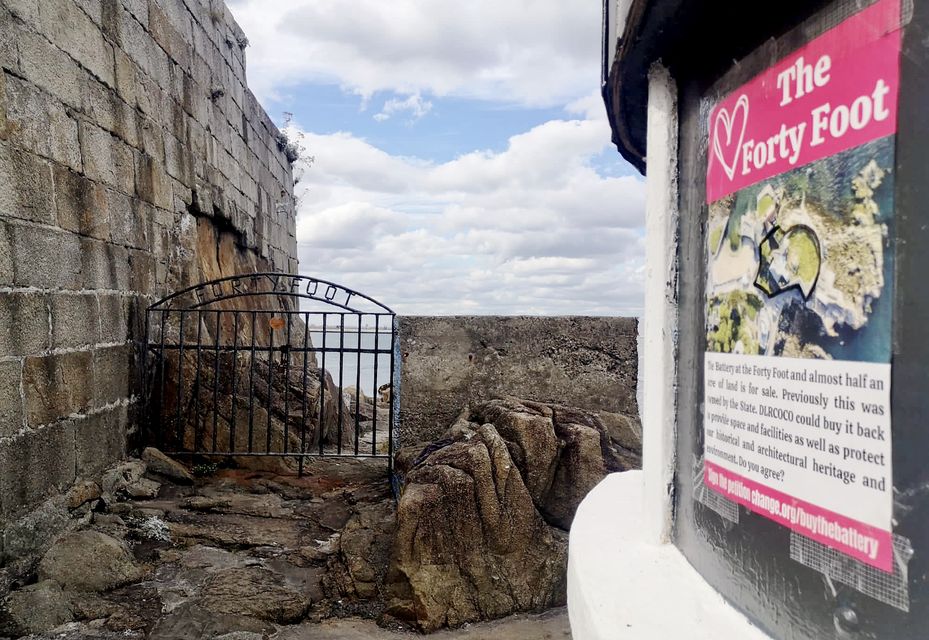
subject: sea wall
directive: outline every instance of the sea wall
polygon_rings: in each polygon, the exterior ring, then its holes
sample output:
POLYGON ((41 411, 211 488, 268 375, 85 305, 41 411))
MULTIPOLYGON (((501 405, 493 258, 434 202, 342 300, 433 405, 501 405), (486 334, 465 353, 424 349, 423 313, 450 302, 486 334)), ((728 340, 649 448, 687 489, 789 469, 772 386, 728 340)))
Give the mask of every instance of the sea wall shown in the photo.
POLYGON ((78 478, 92 477, 124 455, 135 430, 139 393, 138 349, 146 306, 163 295, 202 280, 259 269, 296 272, 295 219, 291 169, 285 140, 246 86, 246 38, 222 2, 203 0, 0 0, 0 415, 0 567, 23 554, 43 536, 24 532, 54 530, 55 517, 33 506, 58 495, 78 478))
POLYGON ((630 318, 491 316, 421 317, 408 316, 399 318, 400 348, 402 356, 399 435, 401 444, 407 445, 440 437, 462 411, 475 403, 505 395, 512 395, 524 399, 561 404, 628 417, 638 425, 638 411, 635 392, 637 377, 637 319, 630 318))

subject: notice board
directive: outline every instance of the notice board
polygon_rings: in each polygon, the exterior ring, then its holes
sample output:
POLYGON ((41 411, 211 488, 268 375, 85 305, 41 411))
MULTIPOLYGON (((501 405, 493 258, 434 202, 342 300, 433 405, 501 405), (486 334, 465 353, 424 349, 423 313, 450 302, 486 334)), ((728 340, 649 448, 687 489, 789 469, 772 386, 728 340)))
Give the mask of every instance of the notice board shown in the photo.
POLYGON ((900 0, 882 0, 844 20, 722 98, 709 114, 706 186, 706 351, 704 361, 704 482, 708 488, 800 534, 881 570, 892 571, 892 439, 890 402, 893 278, 894 158, 901 52, 900 0))

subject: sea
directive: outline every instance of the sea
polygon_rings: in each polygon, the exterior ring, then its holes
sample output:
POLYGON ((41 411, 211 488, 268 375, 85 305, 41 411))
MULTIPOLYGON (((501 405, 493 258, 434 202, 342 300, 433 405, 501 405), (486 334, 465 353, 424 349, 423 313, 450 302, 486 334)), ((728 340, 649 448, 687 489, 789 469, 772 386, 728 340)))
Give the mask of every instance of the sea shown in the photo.
MULTIPOLYGON (((333 351, 325 352, 325 361, 322 351, 316 350, 317 363, 329 372, 335 385, 343 388, 360 386, 363 393, 372 398, 377 388, 390 381, 390 353, 378 354, 375 374, 375 355, 371 353, 360 353, 359 348, 359 334, 361 350, 372 350, 376 347, 380 350, 390 351, 391 331, 376 331, 362 327, 360 335, 357 330, 345 329, 342 347, 345 351, 341 354, 333 351)), ((327 329, 325 336, 325 349, 338 349, 340 345, 340 335, 338 330, 327 329)), ((310 332, 310 338, 315 348, 323 347, 323 332, 321 328, 312 328, 310 332)))

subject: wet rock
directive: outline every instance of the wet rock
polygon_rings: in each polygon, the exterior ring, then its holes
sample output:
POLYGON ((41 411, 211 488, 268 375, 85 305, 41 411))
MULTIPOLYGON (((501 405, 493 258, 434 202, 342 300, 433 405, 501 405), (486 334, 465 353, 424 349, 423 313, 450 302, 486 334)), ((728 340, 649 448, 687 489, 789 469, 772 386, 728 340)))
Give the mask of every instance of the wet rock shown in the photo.
POLYGON ((117 528, 121 528, 125 527, 125 522, 119 515, 107 513, 93 513, 92 523, 98 527, 117 528))
POLYGON ((338 553, 330 564, 327 579, 329 588, 338 592, 340 596, 370 599, 380 597, 390 560, 390 555, 395 525, 395 516, 392 504, 388 501, 364 507, 348 521, 338 538, 338 553))
POLYGON ((232 633, 252 633, 267 638, 275 629, 271 624, 240 615, 227 615, 208 610, 196 604, 188 603, 176 608, 158 622, 148 636, 149 640, 170 640, 213 639, 232 633))
POLYGON ((66 495, 67 508, 72 511, 89 502, 99 499, 101 496, 101 488, 96 482, 86 480, 80 481, 73 485, 66 495))
POLYGON ((229 513, 266 518, 278 518, 290 516, 291 511, 283 506, 280 496, 272 494, 260 495, 254 495, 235 493, 204 496, 193 496, 185 500, 183 504, 184 508, 193 511, 199 511, 219 513, 229 513))
POLYGON ((120 632, 127 632, 143 630, 146 626, 147 622, 145 618, 129 609, 124 607, 119 607, 110 615, 106 621, 105 626, 108 630, 120 632))
POLYGON ((172 539, 183 542, 207 542, 221 547, 242 549, 265 546, 274 546, 286 548, 297 548, 305 544, 301 524, 293 520, 260 518, 233 514, 189 513, 178 511, 166 515, 168 528, 172 539))
POLYGON ((82 592, 69 593, 69 602, 75 619, 82 620, 92 620, 105 619, 116 613, 119 608, 117 605, 103 598, 96 593, 82 592))
POLYGON ((309 600, 302 594, 284 584, 280 576, 268 570, 255 567, 248 567, 225 570, 212 575, 204 585, 201 606, 214 613, 246 616, 283 624, 297 623, 305 616, 310 604, 309 600))
POLYGON ((161 486, 158 482, 148 478, 142 478, 137 481, 126 486, 124 490, 129 497, 137 499, 149 499, 157 497, 161 486))
POLYGON ((16 636, 33 633, 43 633, 75 619, 67 597, 56 582, 47 580, 23 588, 10 594, 3 604, 5 623, 0 628, 0 633, 9 633, 16 636))
POLYGON ((137 638, 141 640, 143 634, 139 632, 116 632, 105 629, 95 621, 90 623, 69 623, 57 628, 53 632, 26 636, 22 640, 124 640, 137 638))
POLYGON ((110 470, 104 475, 101 485, 104 496, 109 503, 119 499, 134 498, 141 499, 157 497, 161 484, 155 481, 144 477, 146 466, 141 460, 130 460, 110 470))
POLYGON ((389 614, 413 621, 423 631, 430 632, 442 626, 457 626, 467 622, 501 617, 517 611, 539 610, 564 603, 567 537, 547 525, 536 510, 531 495, 500 433, 490 424, 477 427, 472 438, 455 442, 433 452, 408 474, 397 512, 397 528, 388 585, 392 598, 389 614))
POLYGON ((194 477, 183 465, 166 455, 156 448, 148 447, 143 450, 142 455, 142 460, 146 463, 148 471, 168 478, 175 483, 185 485, 190 485, 194 484, 194 477))
POLYGON ((39 563, 38 572, 40 580, 54 580, 67 591, 88 591, 97 592, 104 591, 142 579, 143 572, 135 563, 131 554, 122 542, 108 535, 95 531, 81 531, 67 535, 55 542, 39 563))

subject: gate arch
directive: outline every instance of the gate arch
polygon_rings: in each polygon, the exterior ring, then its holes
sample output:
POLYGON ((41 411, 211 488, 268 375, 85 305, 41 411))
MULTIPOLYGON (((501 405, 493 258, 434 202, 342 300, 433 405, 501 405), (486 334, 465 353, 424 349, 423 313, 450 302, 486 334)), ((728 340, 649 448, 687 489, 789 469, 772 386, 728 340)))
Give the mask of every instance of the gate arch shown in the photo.
POLYGON ((330 281, 296 274, 256 273, 219 278, 182 289, 152 304, 146 311, 143 368, 146 405, 145 439, 169 454, 235 457, 265 456, 278 458, 301 473, 307 458, 345 456, 387 459, 391 471, 397 408, 398 371, 396 314, 388 307, 367 295, 330 281))

